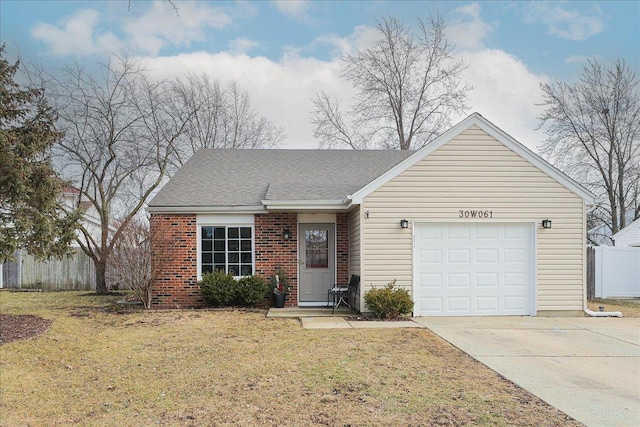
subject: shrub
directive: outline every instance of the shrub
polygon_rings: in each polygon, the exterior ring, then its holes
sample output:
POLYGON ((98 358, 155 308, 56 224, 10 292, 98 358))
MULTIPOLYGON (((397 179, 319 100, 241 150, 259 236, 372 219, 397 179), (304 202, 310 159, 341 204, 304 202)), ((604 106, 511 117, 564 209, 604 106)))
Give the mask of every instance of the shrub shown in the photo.
POLYGON ((376 318, 391 319, 396 319, 401 315, 409 314, 413 309, 414 304, 407 290, 399 288, 395 288, 396 280, 381 288, 374 288, 368 291, 364 295, 364 300, 367 305, 373 312, 376 318))
POLYGON ((246 307, 255 305, 262 301, 269 287, 266 281, 260 276, 255 275, 253 276, 245 277, 240 279, 237 284, 235 299, 235 303, 240 306, 244 306, 246 307))
POLYGON ((216 271, 204 274, 201 284, 201 291, 204 301, 209 305, 217 307, 224 306, 228 306, 233 304, 236 296, 237 282, 231 273, 227 274, 222 271, 216 270, 216 271))

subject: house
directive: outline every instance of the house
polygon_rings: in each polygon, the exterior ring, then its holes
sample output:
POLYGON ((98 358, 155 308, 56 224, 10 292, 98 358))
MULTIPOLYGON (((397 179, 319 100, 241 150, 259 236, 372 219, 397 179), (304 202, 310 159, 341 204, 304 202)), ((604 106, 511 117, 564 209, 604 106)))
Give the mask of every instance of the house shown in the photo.
POLYGON ((619 247, 640 247, 640 218, 638 218, 621 230, 616 233, 611 237, 614 242, 614 246, 619 247))
POLYGON ((475 112, 419 151, 271 150, 199 150, 149 203, 152 227, 162 229, 172 242, 173 257, 156 281, 153 302, 156 307, 196 307, 202 305, 198 282, 204 272, 219 268, 239 275, 258 274, 269 277, 279 265, 285 269, 293 289, 286 303, 295 307, 327 305, 327 290, 335 283, 347 283, 351 274, 362 276, 356 308, 367 312, 362 296, 370 289, 393 281, 410 292, 415 302, 414 316, 497 315, 534 315, 581 312, 585 306, 586 205, 594 203, 593 195, 475 112))

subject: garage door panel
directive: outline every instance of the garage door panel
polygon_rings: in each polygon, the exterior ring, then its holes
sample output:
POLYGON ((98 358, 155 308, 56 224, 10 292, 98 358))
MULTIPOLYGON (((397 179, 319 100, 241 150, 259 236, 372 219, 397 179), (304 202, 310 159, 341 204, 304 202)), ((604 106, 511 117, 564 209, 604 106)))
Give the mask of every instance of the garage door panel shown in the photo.
POLYGON ((525 224, 477 224, 425 224, 416 226, 416 276, 415 315, 524 315, 531 314, 533 278, 533 226, 525 224))
POLYGON ((455 312, 464 313, 471 311, 471 297, 449 297, 447 301, 448 308, 451 313, 457 313, 455 312))
POLYGON ((499 311, 499 297, 477 297, 476 300, 477 311, 476 314, 497 314, 499 311))
POLYGON ((443 282, 443 275, 436 273, 425 273, 420 275, 420 279, 419 284, 420 287, 431 288, 442 288, 443 282))
POLYGON ((473 252, 475 252, 475 263, 497 263, 499 259, 499 251, 496 249, 477 249, 473 252))
POLYGON ((468 273, 450 273, 448 276, 449 280, 448 283, 448 287, 463 288, 467 289, 471 287, 471 275, 468 273))
POLYGON ((469 263, 470 257, 470 249, 447 249, 447 255, 446 260, 450 263, 462 263, 466 264, 469 263))
POLYGON ((479 287, 488 288, 486 287, 498 288, 499 284, 499 273, 476 273, 476 285, 479 287))
POLYGON ((488 226, 486 227, 476 228, 476 232, 475 234, 478 239, 485 240, 492 240, 494 241, 498 239, 499 232, 498 231, 498 227, 488 226))
POLYGON ((430 249, 432 250, 420 250, 420 262, 424 264, 429 263, 435 263, 440 264, 442 261, 442 250, 436 250, 430 249))

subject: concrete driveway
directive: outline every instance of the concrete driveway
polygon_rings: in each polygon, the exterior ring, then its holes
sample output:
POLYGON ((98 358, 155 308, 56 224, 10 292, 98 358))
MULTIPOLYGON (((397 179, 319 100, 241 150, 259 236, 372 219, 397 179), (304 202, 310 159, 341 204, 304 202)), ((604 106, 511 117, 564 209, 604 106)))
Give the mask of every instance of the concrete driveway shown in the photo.
POLYGON ((545 401, 588 426, 640 426, 640 318, 561 318, 535 317, 431 317, 413 319, 441 337, 508 379, 531 392, 545 401))

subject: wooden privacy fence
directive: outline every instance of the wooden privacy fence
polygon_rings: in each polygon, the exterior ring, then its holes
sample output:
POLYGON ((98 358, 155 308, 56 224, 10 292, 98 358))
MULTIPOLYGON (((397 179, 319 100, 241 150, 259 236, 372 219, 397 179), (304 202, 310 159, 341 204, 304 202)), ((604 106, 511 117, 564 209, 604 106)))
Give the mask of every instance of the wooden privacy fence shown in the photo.
POLYGON ((31 255, 18 255, 17 261, 5 263, 2 267, 2 287, 9 288, 56 290, 95 290, 95 268, 91 259, 80 249, 71 255, 60 260, 54 259, 43 261, 38 261, 31 255))

